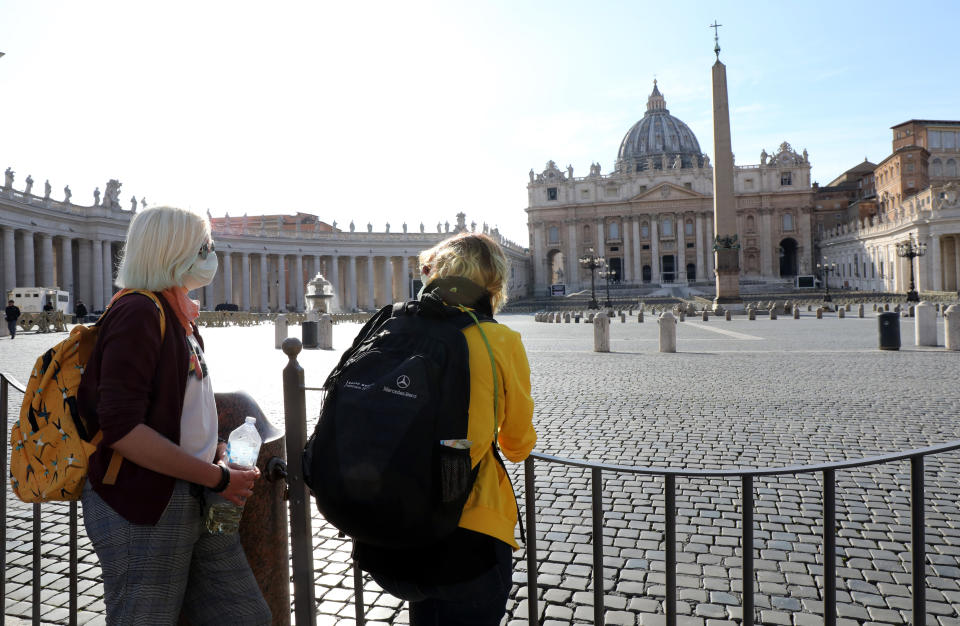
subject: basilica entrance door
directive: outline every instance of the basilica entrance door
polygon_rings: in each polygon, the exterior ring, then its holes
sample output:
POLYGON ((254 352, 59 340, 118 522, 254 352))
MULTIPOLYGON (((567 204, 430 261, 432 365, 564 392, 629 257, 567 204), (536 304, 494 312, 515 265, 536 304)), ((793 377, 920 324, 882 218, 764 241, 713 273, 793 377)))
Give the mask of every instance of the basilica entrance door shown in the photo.
POLYGON ((662 258, 662 282, 666 283, 670 283, 674 282, 676 269, 675 268, 675 259, 674 255, 664 255, 662 258))
POLYGON ((614 257, 609 259, 609 263, 612 274, 611 278, 611 282, 617 283, 621 282, 623 278, 622 269, 622 259, 618 257, 614 257))
POLYGON ((789 277, 796 276, 798 272, 797 257, 797 252, 798 244, 793 238, 785 238, 779 243, 780 265, 780 277, 789 277))

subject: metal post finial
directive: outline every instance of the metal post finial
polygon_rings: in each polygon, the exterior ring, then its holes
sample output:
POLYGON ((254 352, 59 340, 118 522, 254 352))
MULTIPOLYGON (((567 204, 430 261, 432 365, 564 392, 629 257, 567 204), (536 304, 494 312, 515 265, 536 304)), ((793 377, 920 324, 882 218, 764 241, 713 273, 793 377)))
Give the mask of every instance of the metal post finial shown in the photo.
POLYGON ((719 59, 719 53, 721 49, 719 45, 718 36, 718 28, 722 26, 715 20, 713 24, 709 26, 715 30, 715 46, 714 50, 718 61, 719 59))

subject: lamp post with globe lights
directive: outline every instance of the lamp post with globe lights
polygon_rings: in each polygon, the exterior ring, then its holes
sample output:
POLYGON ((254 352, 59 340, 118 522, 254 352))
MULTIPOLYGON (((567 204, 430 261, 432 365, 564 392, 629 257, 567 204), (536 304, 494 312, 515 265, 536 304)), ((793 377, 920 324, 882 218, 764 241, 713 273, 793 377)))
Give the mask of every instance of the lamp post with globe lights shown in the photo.
POLYGON ((915 280, 913 263, 913 259, 925 255, 927 244, 915 241, 911 235, 907 239, 896 244, 897 254, 899 257, 908 259, 910 270, 910 279, 909 288, 906 298, 907 302, 919 302, 920 298, 915 286, 915 280))
POLYGON ((603 266, 599 271, 599 275, 601 279, 605 280, 606 288, 606 298, 605 307, 611 309, 612 309, 612 303, 610 295, 610 285, 611 281, 616 279, 617 274, 616 271, 611 268, 605 262, 603 266))
POLYGON ((603 257, 596 256, 594 248, 589 248, 585 254, 579 258, 580 265, 584 268, 590 270, 591 274, 591 300, 588 308, 593 309, 599 309, 599 305, 596 299, 595 290, 595 271, 604 266, 605 262, 603 257))
POLYGON ((837 263, 828 263, 826 257, 823 258, 823 263, 818 263, 816 267, 821 274, 824 282, 825 292, 823 300, 825 302, 831 302, 832 300, 829 293, 829 277, 830 273, 836 273, 838 268, 837 263))

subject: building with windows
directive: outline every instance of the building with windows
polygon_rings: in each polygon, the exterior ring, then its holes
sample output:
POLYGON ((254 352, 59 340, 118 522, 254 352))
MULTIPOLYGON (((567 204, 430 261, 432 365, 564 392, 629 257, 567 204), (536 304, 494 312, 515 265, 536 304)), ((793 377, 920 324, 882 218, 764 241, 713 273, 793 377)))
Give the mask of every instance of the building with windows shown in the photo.
POLYGON ((817 233, 818 260, 838 264, 837 283, 845 288, 904 293, 910 285, 911 261, 897 256, 897 244, 910 240, 924 248, 927 253, 912 261, 915 287, 922 292, 960 292, 960 132, 960 121, 911 120, 892 127, 892 153, 874 167, 868 181, 865 172, 863 188, 867 191, 840 211, 839 206, 834 210, 843 218, 832 227, 817 233))
MULTIPOLYGON (((655 80, 644 117, 630 128, 621 143, 613 172, 602 174, 600 163, 591 164, 588 176, 575 177, 572 165, 561 171, 552 160, 541 173, 529 172, 527 211, 534 293, 545 294, 550 284, 565 283, 569 292, 589 285, 590 273, 579 266, 578 259, 590 250, 606 259, 618 282, 640 288, 676 284, 702 283, 707 289, 714 282, 713 173, 709 157, 701 152, 696 136, 685 123, 671 115, 655 80)), ((735 167, 735 188, 742 273, 741 280, 764 282, 792 281, 795 275, 812 271, 811 217, 813 205, 809 158, 805 150, 800 155, 785 141, 773 155, 762 150, 759 164, 735 167)))

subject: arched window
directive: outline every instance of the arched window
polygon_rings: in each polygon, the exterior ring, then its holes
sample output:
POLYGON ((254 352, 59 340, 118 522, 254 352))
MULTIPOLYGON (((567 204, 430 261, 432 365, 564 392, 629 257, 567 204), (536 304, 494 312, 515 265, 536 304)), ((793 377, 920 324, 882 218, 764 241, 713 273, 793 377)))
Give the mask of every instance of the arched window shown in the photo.
POLYGON ((650 230, 648 222, 643 222, 641 225, 641 235, 643 239, 648 239, 650 235, 650 230))
POLYGON ((930 175, 933 177, 939 177, 943 175, 943 166, 941 161, 938 157, 932 160, 931 165, 930 175))
POLYGON ((559 243, 559 228, 556 226, 551 226, 548 230, 548 242, 553 244, 559 243))
POLYGON ((783 231, 793 231, 793 216, 789 213, 785 213, 782 217, 782 221, 783 231))
POLYGON ((958 173, 957 160, 950 158, 952 159, 947 160, 945 168, 944 175, 948 177, 958 177, 958 173))
POLYGON ((608 228, 609 236, 608 238, 612 240, 618 240, 620 237, 619 228, 619 224, 616 222, 610 222, 608 228))
POLYGON ((690 236, 694 235, 694 224, 692 220, 687 220, 685 224, 685 231, 684 231, 686 236, 690 236))
POLYGON ((668 237, 673 237, 673 226, 671 218, 664 218, 662 224, 663 236, 668 237))

